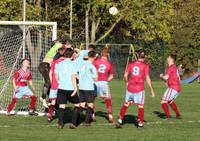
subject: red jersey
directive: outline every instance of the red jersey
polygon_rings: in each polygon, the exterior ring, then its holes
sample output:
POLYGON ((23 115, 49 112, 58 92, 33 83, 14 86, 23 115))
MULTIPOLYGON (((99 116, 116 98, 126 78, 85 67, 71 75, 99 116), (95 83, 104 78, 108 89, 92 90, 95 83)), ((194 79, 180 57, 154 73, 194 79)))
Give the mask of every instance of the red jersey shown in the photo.
POLYGON ((18 86, 27 86, 27 81, 31 80, 32 78, 32 74, 29 70, 25 71, 21 68, 22 69, 17 70, 14 74, 13 76, 13 80, 15 80, 15 84, 18 86))
POLYGON ((132 92, 133 93, 137 93, 144 90, 144 83, 145 77, 149 75, 149 65, 144 63, 145 62, 141 61, 137 60, 137 61, 130 63, 127 68, 126 72, 130 74, 130 77, 128 81, 128 88, 127 86, 128 91, 132 92))
POLYGON ((52 75, 51 88, 53 89, 57 89, 58 87, 58 83, 55 76, 55 68, 56 64, 57 64, 62 61, 64 60, 64 58, 60 58, 55 60, 54 60, 51 65, 51 77, 52 75))
POLYGON ((180 92, 181 91, 180 78, 178 71, 175 65, 174 64, 170 66, 169 66, 166 71, 166 75, 170 76, 169 77, 167 81, 168 87, 173 89, 177 91, 178 92, 180 92))
POLYGON ((110 74, 114 74, 114 69, 112 64, 109 60, 101 58, 97 59, 93 62, 93 63, 97 70, 98 76, 98 81, 108 81, 108 77, 110 74))

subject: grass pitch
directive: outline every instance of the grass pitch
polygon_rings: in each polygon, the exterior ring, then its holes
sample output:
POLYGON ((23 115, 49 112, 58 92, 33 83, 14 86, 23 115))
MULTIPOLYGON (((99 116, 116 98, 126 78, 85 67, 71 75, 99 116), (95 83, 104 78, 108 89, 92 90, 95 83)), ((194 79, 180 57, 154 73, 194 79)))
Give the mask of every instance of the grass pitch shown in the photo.
MULTIPOLYGON (((152 99, 149 95, 149 91, 147 89, 146 91, 145 118, 144 129, 137 129, 134 123, 137 116, 137 110, 136 106, 131 106, 127 111, 123 127, 122 129, 115 129, 115 125, 108 124, 106 117, 106 110, 105 105, 102 100, 98 98, 96 101, 97 117, 97 122, 90 127, 81 126, 74 130, 69 129, 67 123, 64 128, 65 129, 59 130, 56 127, 57 119, 50 124, 46 122, 46 117, 28 117, 20 116, 8 117, 4 115, 0 115, 0 141, 34 141, 38 140, 43 141, 162 141, 199 141, 200 135, 200 84, 194 83, 187 85, 182 85, 182 91, 176 102, 181 112, 183 119, 179 120, 173 118, 168 121, 163 120, 159 117, 159 113, 162 113, 160 102, 162 96, 166 88, 164 82, 153 82, 154 90, 155 88, 156 97, 152 99)), ((111 88, 113 104, 113 110, 115 119, 116 119, 123 101, 124 97, 125 89, 125 84, 121 81, 113 81, 111 84, 111 88)), ((176 116, 175 115, 171 110, 172 116, 176 116)))

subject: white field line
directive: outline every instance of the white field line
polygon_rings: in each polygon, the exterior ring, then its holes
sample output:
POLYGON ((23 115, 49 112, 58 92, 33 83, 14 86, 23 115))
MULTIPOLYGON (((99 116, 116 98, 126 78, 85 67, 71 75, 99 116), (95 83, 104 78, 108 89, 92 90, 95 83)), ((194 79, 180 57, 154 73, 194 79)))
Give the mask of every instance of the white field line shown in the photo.
MULTIPOLYGON (((144 125, 160 125, 175 124, 180 124, 199 123, 200 125, 200 120, 195 120, 197 121, 193 120, 195 121, 177 121, 179 122, 173 121, 161 121, 149 122, 145 122, 144 125)), ((56 124, 37 124, 33 125, 27 124, 21 124, 16 126, 15 124, 15 127, 55 127, 58 125, 56 124)), ((113 124, 109 123, 98 123, 96 124, 91 125, 93 126, 114 126, 113 124)), ((0 125, 0 128, 7 128, 11 127, 12 129, 13 125, 0 125)), ((65 124, 65 126, 67 126, 70 124, 65 124)), ((84 126, 82 123, 80 126, 84 126)), ((131 125, 130 123, 129 125, 131 125)))

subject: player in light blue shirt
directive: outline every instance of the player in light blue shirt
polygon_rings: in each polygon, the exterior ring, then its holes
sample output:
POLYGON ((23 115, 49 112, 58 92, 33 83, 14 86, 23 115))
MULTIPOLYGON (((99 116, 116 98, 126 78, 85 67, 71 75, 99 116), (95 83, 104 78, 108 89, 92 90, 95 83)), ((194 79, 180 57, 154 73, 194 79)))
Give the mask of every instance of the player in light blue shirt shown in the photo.
POLYGON ((74 104, 74 111, 72 117, 72 123, 70 124, 70 128, 76 128, 76 126, 78 126, 79 117, 80 113, 79 98, 77 94, 77 84, 76 82, 77 72, 75 64, 72 60, 73 54, 74 54, 74 50, 70 48, 67 48, 63 55, 63 57, 66 59, 60 62, 61 63, 56 64, 55 69, 56 78, 58 83, 57 102, 59 104, 58 119, 58 127, 59 129, 63 128, 64 124, 63 121, 64 117, 64 113, 65 105, 66 105, 68 101, 74 104))
POLYGON ((96 69, 94 65, 92 64, 93 62, 96 58, 96 52, 92 51, 91 50, 88 54, 88 60, 83 60, 79 65, 77 71, 78 69, 79 76, 78 74, 79 82, 79 91, 80 105, 83 111, 84 107, 85 108, 86 103, 88 107, 88 109, 87 107, 85 122, 86 124, 90 124, 92 121, 92 116, 94 112, 93 107, 94 109, 94 81, 97 80, 97 76, 98 77, 96 69))

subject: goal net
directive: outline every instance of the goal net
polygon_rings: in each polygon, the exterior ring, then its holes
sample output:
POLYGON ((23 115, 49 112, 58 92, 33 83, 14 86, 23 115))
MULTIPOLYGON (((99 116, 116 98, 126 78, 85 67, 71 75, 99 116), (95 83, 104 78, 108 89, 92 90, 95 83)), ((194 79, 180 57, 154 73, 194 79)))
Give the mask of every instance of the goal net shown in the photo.
MULTIPOLYGON (((42 77, 38 71, 38 67, 39 63, 43 60, 44 56, 49 49, 52 45, 52 41, 56 39, 57 32, 56 30, 57 26, 56 22, 28 22, 0 21, 0 79, 0 108, 2 113, 6 112, 7 108, 11 101, 13 93, 12 78, 14 72, 20 67, 20 63, 23 58, 28 58, 31 62, 31 69, 33 76, 33 82, 35 90, 35 95, 38 97, 36 109, 38 112, 42 112, 43 108, 40 102, 39 103, 39 98, 42 93, 43 81, 42 77)), ((13 112, 20 114, 27 114, 29 109, 29 99, 21 99, 17 102, 13 112)))

